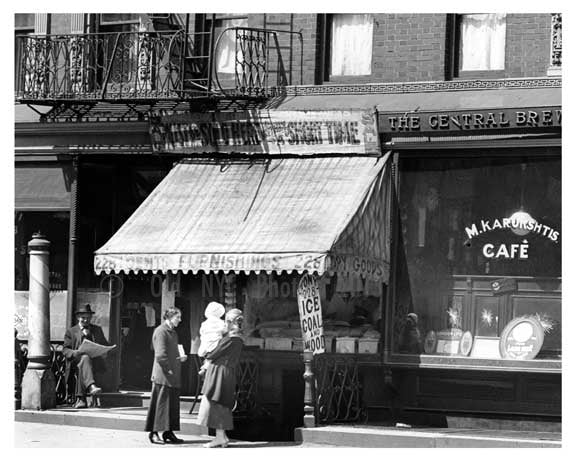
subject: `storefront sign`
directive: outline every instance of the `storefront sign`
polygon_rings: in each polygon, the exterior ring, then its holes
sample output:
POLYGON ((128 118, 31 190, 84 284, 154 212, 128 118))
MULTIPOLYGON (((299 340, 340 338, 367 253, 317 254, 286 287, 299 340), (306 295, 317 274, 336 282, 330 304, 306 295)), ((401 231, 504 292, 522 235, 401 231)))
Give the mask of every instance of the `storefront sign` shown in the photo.
POLYGON ((514 319, 505 326, 500 341, 500 353, 502 358, 518 360, 529 360, 535 358, 539 353, 543 343, 544 337, 544 331, 540 322, 535 317, 520 317, 514 319))
POLYGON ((497 111, 491 110, 480 110, 472 112, 453 111, 447 112, 433 112, 424 113, 416 112, 380 114, 379 121, 382 131, 406 133, 415 132, 443 132, 466 131, 494 129, 561 127, 562 111, 560 107, 547 107, 545 108, 509 109, 497 111))
MULTIPOLYGON (((467 242, 480 235, 488 233, 496 230, 509 229, 516 235, 525 236, 531 232, 544 237, 555 243, 559 242, 560 233, 551 227, 538 222, 526 213, 521 213, 530 219, 519 220, 514 217, 521 214, 517 213, 508 218, 494 219, 486 220, 482 219, 478 222, 465 227, 467 242)), ((483 245, 482 250, 482 255, 488 259, 510 259, 525 260, 529 258, 529 243, 527 239, 523 239, 520 243, 513 243, 490 242, 483 245)))
POLYGON ((299 154, 306 155, 326 153, 361 154, 380 154, 376 115, 373 110, 365 111, 295 111, 253 110, 240 112, 190 113, 155 116, 151 117, 150 126, 151 143, 154 152, 179 153, 185 154, 196 153, 227 153, 236 152, 258 154, 299 154))
POLYGON ((310 274, 304 274, 301 279, 298 286, 297 295, 303 342, 303 351, 313 351, 313 355, 325 352, 325 340, 323 331, 322 314, 319 286, 315 276, 310 274))

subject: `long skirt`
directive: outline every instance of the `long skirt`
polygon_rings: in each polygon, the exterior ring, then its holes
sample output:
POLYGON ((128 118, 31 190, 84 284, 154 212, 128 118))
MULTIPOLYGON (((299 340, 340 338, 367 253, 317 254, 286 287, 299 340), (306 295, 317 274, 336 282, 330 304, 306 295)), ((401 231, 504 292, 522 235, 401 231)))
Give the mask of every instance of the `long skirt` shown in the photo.
POLYGON ((180 389, 153 383, 150 402, 146 422, 145 431, 149 432, 180 431, 180 389))
POLYGON ((221 405, 214 401, 209 400, 206 396, 202 396, 197 419, 197 423, 208 428, 228 430, 233 430, 233 418, 231 409, 221 405))

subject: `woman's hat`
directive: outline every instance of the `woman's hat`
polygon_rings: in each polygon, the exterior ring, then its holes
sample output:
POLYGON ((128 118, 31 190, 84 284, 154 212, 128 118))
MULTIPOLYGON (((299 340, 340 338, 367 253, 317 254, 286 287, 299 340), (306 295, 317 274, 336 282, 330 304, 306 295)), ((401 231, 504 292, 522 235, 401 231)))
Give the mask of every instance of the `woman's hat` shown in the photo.
POLYGON ((208 304, 206 308, 204 313, 206 318, 211 317, 221 318, 224 314, 225 312, 225 308, 222 304, 213 301, 208 304))
POLYGON ((75 313, 78 315, 79 314, 94 314, 95 312, 91 310, 91 308, 90 304, 85 304, 85 305, 78 308, 77 308, 75 313))

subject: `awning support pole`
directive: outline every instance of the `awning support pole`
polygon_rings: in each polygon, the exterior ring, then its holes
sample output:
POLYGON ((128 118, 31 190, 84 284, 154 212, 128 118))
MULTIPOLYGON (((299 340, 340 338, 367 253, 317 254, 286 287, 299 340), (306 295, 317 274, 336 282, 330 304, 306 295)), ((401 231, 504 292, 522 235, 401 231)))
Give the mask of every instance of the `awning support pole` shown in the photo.
POLYGON ((77 274, 76 267, 78 248, 78 185, 79 163, 78 157, 74 156, 72 163, 72 174, 70 190, 69 236, 68 261, 67 298, 66 325, 71 326, 74 322, 74 314, 76 306, 77 288, 77 274))
POLYGON ((305 370, 303 375, 305 383, 304 404, 304 416, 303 423, 304 427, 316 427, 314 402, 315 388, 314 383, 313 360, 313 351, 303 351, 303 358, 305 370))

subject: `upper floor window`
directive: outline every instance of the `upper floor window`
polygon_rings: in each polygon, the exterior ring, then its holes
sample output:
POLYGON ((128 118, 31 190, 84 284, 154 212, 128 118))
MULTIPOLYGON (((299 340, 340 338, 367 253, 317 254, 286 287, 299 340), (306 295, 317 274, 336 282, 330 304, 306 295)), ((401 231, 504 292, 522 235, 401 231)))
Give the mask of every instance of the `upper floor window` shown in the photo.
POLYGON ((461 15, 459 23, 460 41, 460 71, 488 71, 503 70, 505 65, 506 14, 496 13, 494 14, 469 14, 461 15))
POLYGON ((330 41, 330 76, 349 76, 370 75, 372 71, 373 23, 373 17, 369 14, 335 14, 331 16, 330 41))
POLYGON ((241 65, 243 60, 242 51, 239 47, 236 41, 236 31, 225 29, 237 27, 248 27, 248 20, 247 16, 237 17, 218 17, 215 22, 216 37, 221 32, 225 31, 219 41, 215 58, 216 72, 223 74, 234 74, 237 70, 237 65, 241 65))

